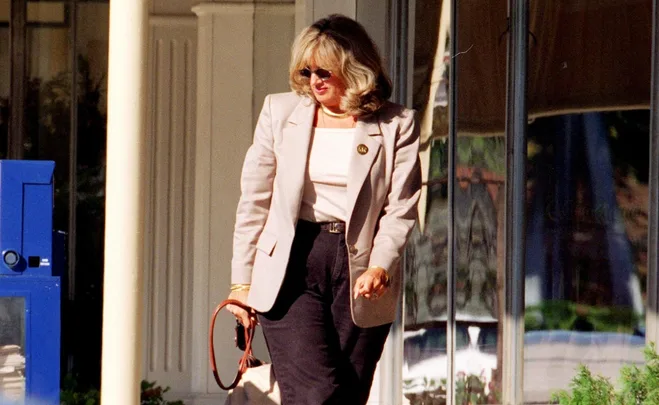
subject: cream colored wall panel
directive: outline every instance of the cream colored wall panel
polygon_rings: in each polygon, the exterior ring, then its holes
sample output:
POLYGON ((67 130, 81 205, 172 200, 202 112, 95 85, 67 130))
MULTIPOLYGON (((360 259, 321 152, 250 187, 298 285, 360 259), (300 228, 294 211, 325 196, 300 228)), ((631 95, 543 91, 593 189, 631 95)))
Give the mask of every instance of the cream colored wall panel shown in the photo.
MULTIPOLYGON (((208 320, 215 305, 227 297, 230 280, 230 266, 232 247, 232 235, 236 205, 239 195, 239 183, 240 171, 245 152, 251 142, 252 123, 254 19, 254 4, 234 4, 204 3, 192 9, 198 16, 199 47, 197 137, 195 204, 195 226, 194 265, 197 270, 194 280, 194 290, 195 324, 199 330, 194 335, 193 363, 195 368, 192 378, 192 387, 196 394, 220 394, 208 370, 207 333, 208 320)), ((229 380, 233 366, 237 364, 238 353, 232 346, 234 320, 227 314, 218 319, 215 341, 219 365, 226 372, 221 376, 229 380)))
MULTIPOLYGON (((211 255, 209 288, 210 306, 214 307, 218 302, 227 297, 230 280, 230 265, 232 253, 232 237, 235 218, 235 209, 240 193, 240 172, 244 155, 252 140, 252 89, 254 85, 253 78, 253 11, 247 7, 243 9, 235 8, 226 10, 221 14, 214 14, 214 27, 216 40, 213 45, 213 82, 211 88, 213 99, 211 114, 213 125, 211 168, 211 232, 211 255)), ((226 316, 221 318, 216 331, 216 347, 231 346, 234 322, 232 317, 226 316)), ((238 352, 234 350, 219 350, 217 362, 226 369, 237 363, 238 352)), ((207 389, 211 392, 220 392, 212 378, 207 389)), ((230 372, 223 375, 229 377, 230 372)))
POLYGON ((193 6, 199 3, 199 0, 152 0, 151 5, 151 14, 156 15, 188 15, 193 16, 191 10, 193 6))
POLYGON ((357 0, 356 14, 356 18, 365 28, 377 46, 385 62, 385 67, 387 63, 388 39, 390 34, 389 30, 388 15, 387 8, 382 0, 357 0))
POLYGON ((194 18, 161 17, 150 19, 149 82, 148 145, 149 155, 145 239, 145 301, 147 309, 145 323, 145 378, 170 386, 175 391, 189 392, 191 375, 192 284, 193 270, 191 265, 193 220, 195 109, 196 103, 196 25, 194 18))
MULTIPOLYGON (((192 8, 198 16, 198 28, 199 42, 197 138, 195 205, 195 230, 194 259, 196 271, 194 279, 194 323, 200 326, 194 334, 193 362, 196 366, 191 380, 196 404, 207 400, 221 403, 222 394, 208 371, 208 362, 206 326, 215 306, 228 295, 235 209, 240 193, 239 179, 245 153, 252 141, 254 124, 266 93, 287 91, 287 68, 290 43, 293 33, 295 8, 293 3, 269 3, 206 2, 192 8)), ((223 378, 230 379, 239 355, 233 344, 234 319, 225 313, 218 320, 215 333, 218 367, 223 378)), ((261 339, 256 345, 255 352, 263 359, 267 355, 261 339)))
POLYGON ((336 0, 330 1, 322 0, 307 0, 313 2, 313 21, 309 22, 310 23, 321 18, 325 17, 330 14, 337 13, 343 14, 354 19, 357 13, 357 4, 358 0, 336 0))
POLYGON ((288 4, 275 6, 261 4, 256 6, 255 12, 254 43, 254 69, 253 126, 255 125, 266 94, 290 91, 288 79, 288 73, 290 54, 290 48, 294 39, 295 31, 295 9, 294 4, 288 4))

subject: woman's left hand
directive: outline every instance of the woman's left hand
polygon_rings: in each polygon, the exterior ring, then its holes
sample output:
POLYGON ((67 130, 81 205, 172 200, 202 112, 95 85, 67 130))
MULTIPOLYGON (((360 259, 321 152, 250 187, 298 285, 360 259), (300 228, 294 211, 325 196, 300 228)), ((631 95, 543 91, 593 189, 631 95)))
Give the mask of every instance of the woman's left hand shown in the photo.
POLYGON ((368 299, 377 299, 386 293, 389 286, 389 276, 386 270, 380 267, 370 267, 357 279, 354 287, 353 294, 354 299, 358 298, 360 295, 368 299))

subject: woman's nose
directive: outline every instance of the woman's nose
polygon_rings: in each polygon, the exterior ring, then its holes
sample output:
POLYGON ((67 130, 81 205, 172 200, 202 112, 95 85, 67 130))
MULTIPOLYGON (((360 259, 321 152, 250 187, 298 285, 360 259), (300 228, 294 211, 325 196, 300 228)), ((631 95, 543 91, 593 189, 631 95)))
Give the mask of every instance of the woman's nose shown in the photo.
POLYGON ((318 84, 323 81, 318 77, 318 76, 316 73, 312 73, 310 79, 310 84, 313 86, 319 85, 318 84))

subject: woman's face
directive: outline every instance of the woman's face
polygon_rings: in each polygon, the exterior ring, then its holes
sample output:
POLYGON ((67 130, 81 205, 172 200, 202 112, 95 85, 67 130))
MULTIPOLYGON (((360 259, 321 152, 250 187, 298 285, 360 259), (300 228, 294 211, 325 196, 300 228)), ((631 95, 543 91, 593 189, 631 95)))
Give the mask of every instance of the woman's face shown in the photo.
POLYGON ((345 85, 342 79, 328 67, 320 66, 313 62, 307 67, 311 73, 310 79, 310 88, 316 100, 327 107, 332 108, 338 108, 341 100, 345 93, 345 85))

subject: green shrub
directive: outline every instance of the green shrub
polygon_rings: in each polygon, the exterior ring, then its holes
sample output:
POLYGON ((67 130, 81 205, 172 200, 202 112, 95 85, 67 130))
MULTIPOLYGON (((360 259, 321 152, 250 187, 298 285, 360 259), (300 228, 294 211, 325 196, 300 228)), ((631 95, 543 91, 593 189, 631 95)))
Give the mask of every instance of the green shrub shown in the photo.
POLYGON ((561 405, 659 405, 659 356, 656 351, 654 344, 650 344, 644 351, 646 363, 641 370, 636 366, 626 366, 621 369, 620 376, 620 390, 617 391, 609 380, 601 376, 594 376, 585 366, 579 365, 577 374, 573 379, 568 390, 559 391, 553 395, 551 401, 561 405))
POLYGON ((167 401, 163 399, 163 394, 169 391, 169 387, 164 388, 157 386, 155 382, 149 382, 143 380, 141 383, 141 401, 140 405, 184 405, 183 401, 167 401))

